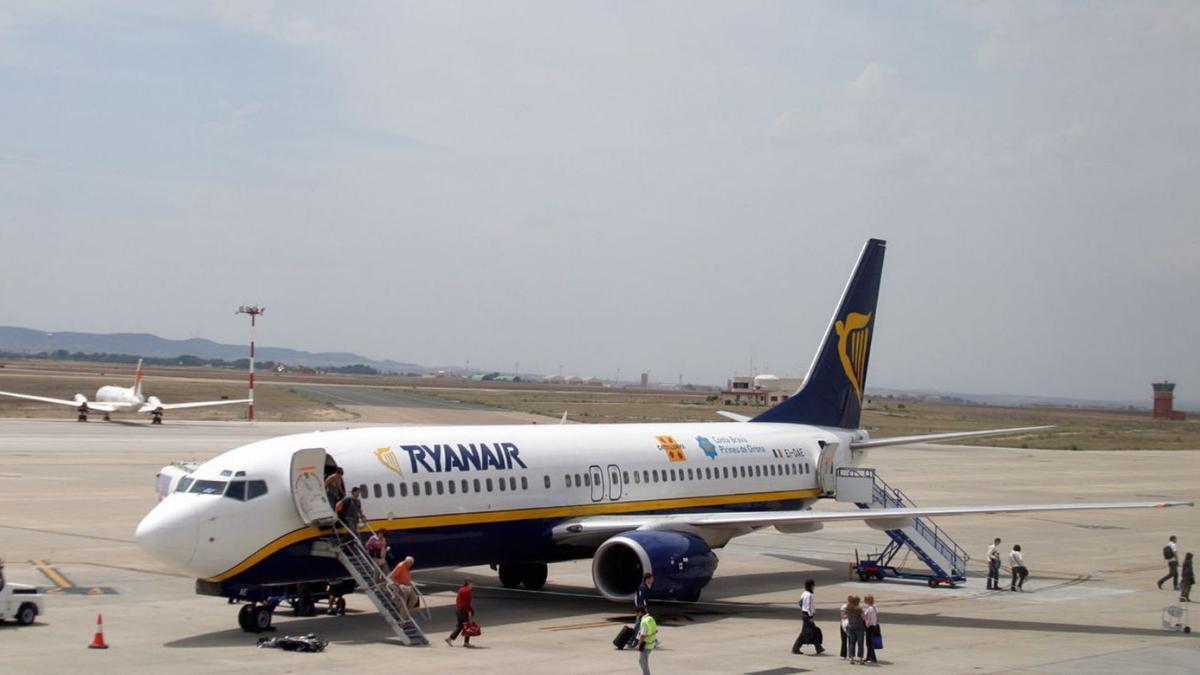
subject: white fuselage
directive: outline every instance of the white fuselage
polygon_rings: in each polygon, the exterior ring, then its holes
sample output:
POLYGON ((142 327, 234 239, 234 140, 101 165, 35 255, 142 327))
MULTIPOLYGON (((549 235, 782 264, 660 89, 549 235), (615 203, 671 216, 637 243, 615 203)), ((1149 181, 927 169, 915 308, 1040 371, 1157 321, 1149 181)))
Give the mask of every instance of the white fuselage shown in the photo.
POLYGON ((374 529, 384 528, 398 537, 400 554, 414 553, 423 566, 480 564, 512 558, 516 547, 539 560, 583 557, 591 551, 563 552, 550 538, 550 527, 584 516, 689 511, 803 509, 819 496, 822 448, 828 457, 826 471, 851 462, 850 441, 866 434, 788 424, 691 423, 687 424, 558 425, 370 428, 289 436, 258 442, 226 452, 196 468, 184 492, 176 491, 161 502, 138 527, 137 540, 154 555, 199 578, 217 581, 251 578, 264 584, 285 573, 302 579, 303 550, 320 533, 301 518, 292 495, 291 457, 299 450, 321 448, 344 470, 346 489, 362 485, 364 514, 374 529), (268 493, 246 501, 222 495, 230 481, 264 481, 268 493), (277 559, 289 555, 286 567, 277 559))
POLYGON ((136 406, 140 407, 145 401, 145 397, 136 394, 134 388, 129 388, 110 385, 106 385, 99 388, 96 392, 94 401, 100 403, 114 404, 122 406, 126 409, 130 409, 136 406))

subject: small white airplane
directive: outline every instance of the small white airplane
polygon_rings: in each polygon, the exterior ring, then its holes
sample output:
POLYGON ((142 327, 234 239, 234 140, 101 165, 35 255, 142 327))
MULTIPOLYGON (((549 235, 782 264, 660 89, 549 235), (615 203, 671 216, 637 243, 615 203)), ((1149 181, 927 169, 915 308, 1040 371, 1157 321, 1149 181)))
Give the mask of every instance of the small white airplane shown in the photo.
POLYGON ((944 565, 955 582, 965 579, 966 554, 926 520, 932 516, 1191 506, 1184 501, 1072 503, 1069 481, 1063 483, 1062 503, 915 507, 879 486, 872 471, 859 467, 867 450, 898 445, 1040 430, 1036 427, 873 439, 859 426, 885 243, 871 239, 865 246, 801 388, 788 399, 753 418, 729 414, 736 422, 365 428, 278 437, 229 450, 196 467, 167 467, 157 477, 167 494, 136 528, 136 541, 153 556, 198 578, 197 593, 245 601, 238 622, 250 632, 268 627, 277 598, 290 598, 299 614, 327 586, 353 578, 331 552, 329 526, 335 517, 323 488, 325 478, 341 467, 347 484, 361 489, 363 511, 371 530, 384 530, 392 552, 414 556, 421 568, 495 565, 503 585, 540 589, 547 579, 547 562, 591 558, 594 586, 612 601, 630 599, 647 571, 656 575, 651 597, 688 601, 698 598, 718 567, 715 553, 732 539, 769 526, 785 533, 811 533, 827 522, 854 520, 888 532, 893 541, 918 540, 929 566, 944 565), (857 503, 861 508, 839 511, 811 510, 822 497, 857 503))
POLYGON ((150 415, 153 424, 161 424, 164 412, 170 410, 248 403, 250 399, 202 401, 166 404, 155 396, 144 396, 142 386, 144 374, 142 359, 138 360, 133 386, 128 388, 111 385, 102 386, 97 391, 94 399, 89 401, 83 394, 78 393, 71 399, 62 399, 10 392, 0 391, 0 395, 61 405, 76 407, 78 422, 87 422, 88 412, 95 411, 102 412, 104 421, 110 421, 113 412, 128 413, 145 413, 150 415))

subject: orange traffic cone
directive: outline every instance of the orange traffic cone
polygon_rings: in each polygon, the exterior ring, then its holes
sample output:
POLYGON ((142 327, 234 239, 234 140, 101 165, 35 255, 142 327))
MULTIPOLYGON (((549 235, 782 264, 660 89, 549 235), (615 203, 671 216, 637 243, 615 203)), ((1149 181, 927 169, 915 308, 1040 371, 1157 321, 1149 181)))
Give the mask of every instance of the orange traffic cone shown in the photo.
POLYGON ((98 613, 96 630, 94 637, 89 647, 91 649, 107 649, 108 647, 105 641, 103 633, 103 624, 102 615, 98 613))

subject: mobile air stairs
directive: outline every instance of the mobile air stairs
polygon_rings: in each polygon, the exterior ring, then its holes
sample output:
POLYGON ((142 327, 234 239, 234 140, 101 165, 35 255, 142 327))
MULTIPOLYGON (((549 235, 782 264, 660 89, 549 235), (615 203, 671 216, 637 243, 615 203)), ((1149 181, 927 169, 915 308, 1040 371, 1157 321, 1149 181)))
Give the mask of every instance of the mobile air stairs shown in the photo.
POLYGON ((370 557, 358 536, 347 534, 337 534, 336 530, 329 540, 338 559, 354 579, 360 589, 368 596, 403 644, 413 646, 429 645, 429 641, 410 613, 398 587, 390 581, 374 560, 370 557))
MULTIPOLYGON (((926 580, 931 588, 943 584, 953 586, 966 580, 966 565, 970 556, 929 518, 910 518, 906 527, 885 530, 891 541, 876 557, 856 560, 856 572, 862 581, 888 577, 926 580), (909 548, 933 574, 902 572, 891 564, 896 555, 904 548, 909 548)), ((836 500, 855 503, 860 509, 912 508, 917 506, 907 496, 878 477, 873 468, 839 467, 836 472, 836 500)))

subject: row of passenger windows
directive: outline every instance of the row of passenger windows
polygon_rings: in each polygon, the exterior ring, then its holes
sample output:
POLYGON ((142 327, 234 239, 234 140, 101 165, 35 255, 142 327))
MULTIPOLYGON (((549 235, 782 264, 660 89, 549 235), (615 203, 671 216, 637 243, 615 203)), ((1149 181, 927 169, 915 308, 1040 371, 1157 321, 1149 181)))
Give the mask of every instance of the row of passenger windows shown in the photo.
MULTIPOLYGON (((811 474, 811 467, 806 464, 794 464, 770 464, 747 466, 729 466, 681 469, 645 470, 632 472, 633 484, 703 480, 793 475, 811 474)), ((589 473, 581 474, 565 474, 565 483, 567 487, 590 487, 593 482, 589 473)), ((622 471, 624 484, 630 484, 630 471, 622 471)))
MULTIPOLYGON (((512 492, 529 490, 528 477, 522 476, 496 478, 423 481, 360 485, 360 493, 365 500, 371 498, 421 496, 491 492, 512 492)), ((806 464, 770 464, 747 466, 730 466, 680 469, 659 469, 636 471, 622 471, 624 484, 671 482, 689 480, 707 480, 811 474, 811 467, 806 464)), ((591 487, 593 482, 590 473, 565 474, 566 487, 591 487)), ((543 475, 544 489, 551 489, 551 478, 547 475, 543 475)))

